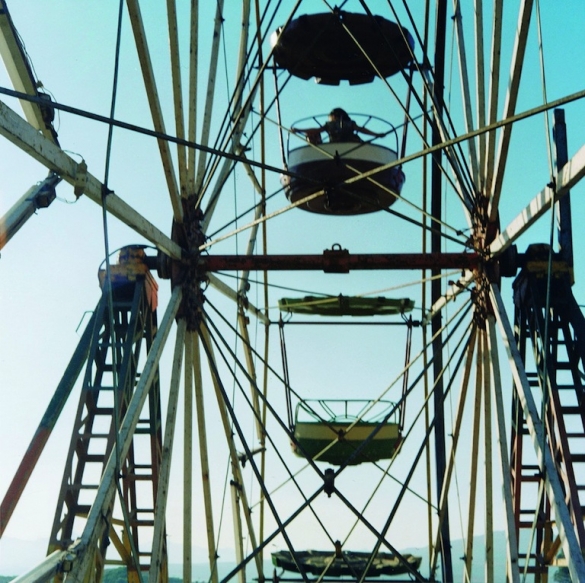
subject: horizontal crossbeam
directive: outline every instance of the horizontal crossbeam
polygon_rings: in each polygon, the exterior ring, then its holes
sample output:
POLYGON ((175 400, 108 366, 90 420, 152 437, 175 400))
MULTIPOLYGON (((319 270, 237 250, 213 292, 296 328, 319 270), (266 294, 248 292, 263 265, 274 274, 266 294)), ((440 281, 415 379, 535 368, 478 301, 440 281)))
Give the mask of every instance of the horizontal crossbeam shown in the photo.
POLYGON ((347 273, 352 270, 416 270, 436 268, 441 269, 472 269, 478 266, 481 260, 480 256, 474 253, 416 253, 406 254, 402 253, 392 254, 352 254, 342 251, 330 251, 320 255, 259 255, 245 256, 231 255, 203 256, 199 258, 199 269, 212 272, 237 270, 264 271, 318 270, 333 273, 347 273))

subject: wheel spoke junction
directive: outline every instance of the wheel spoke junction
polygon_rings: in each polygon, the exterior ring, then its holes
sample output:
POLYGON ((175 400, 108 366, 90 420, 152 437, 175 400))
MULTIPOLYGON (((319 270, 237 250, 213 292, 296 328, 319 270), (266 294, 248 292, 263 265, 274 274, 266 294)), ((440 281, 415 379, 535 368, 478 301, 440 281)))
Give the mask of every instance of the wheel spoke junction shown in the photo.
POLYGON ((79 7, 70 0, 52 8, 0 0, 0 224, 1 273, 0 403, 0 574, 19 574, 17 581, 99 582, 116 575, 129 582, 210 581, 505 581, 585 580, 585 321, 577 298, 583 293, 577 221, 582 210, 585 146, 569 142, 585 122, 585 91, 577 74, 585 65, 577 40, 585 24, 582 12, 529 0, 463 3, 349 0, 334 5, 326 0, 151 3, 129 0, 115 6, 79 7))

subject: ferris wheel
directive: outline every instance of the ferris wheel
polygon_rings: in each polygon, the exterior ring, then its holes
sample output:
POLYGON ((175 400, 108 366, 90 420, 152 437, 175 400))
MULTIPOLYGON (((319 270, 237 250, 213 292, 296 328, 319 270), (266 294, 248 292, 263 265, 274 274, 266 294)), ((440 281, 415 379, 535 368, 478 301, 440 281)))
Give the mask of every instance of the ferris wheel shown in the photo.
POLYGON ((205 562, 208 581, 400 581, 546 581, 555 569, 566 569, 571 581, 585 580, 585 394, 585 322, 580 307, 579 222, 585 150, 568 147, 584 121, 583 56, 577 41, 585 17, 575 2, 543 7, 537 2, 376 2, 346 0, 336 7, 324 0, 163 3, 155 7, 131 0, 116 7, 25 7, 0 0, 0 51, 5 67, 0 85, 0 165, 3 212, 0 230, 3 335, 1 350, 3 493, 0 512, 0 561, 4 542, 26 531, 47 540, 44 556, 30 555, 18 581, 101 581, 109 567, 125 567, 128 581, 168 581, 181 563, 183 580, 192 580, 194 564, 205 562))

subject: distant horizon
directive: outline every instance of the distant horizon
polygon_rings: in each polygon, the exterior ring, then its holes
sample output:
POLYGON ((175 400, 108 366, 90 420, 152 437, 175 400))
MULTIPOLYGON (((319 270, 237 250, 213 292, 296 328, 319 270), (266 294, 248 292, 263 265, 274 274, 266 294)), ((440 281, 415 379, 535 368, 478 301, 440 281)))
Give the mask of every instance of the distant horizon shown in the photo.
MULTIPOLYGON (((30 569, 30 560, 21 559, 22 555, 11 553, 1 553, 0 558, 0 576, 5 577, 19 576, 26 573, 26 568, 30 569), (5 561, 6 555, 10 555, 10 559, 14 561, 21 561, 21 568, 17 570, 8 568, 5 561)), ((209 576, 209 567, 208 562, 200 557, 206 553, 206 549, 199 547, 193 547, 193 556, 197 558, 192 563, 192 580, 206 580, 209 576)), ((505 564, 505 532, 497 530, 494 534, 494 561, 499 568, 503 568, 505 564)), ((220 575, 225 576, 236 564, 232 550, 232 559, 228 558, 229 549, 222 549, 220 553, 220 557, 217 564, 220 575)), ((463 539, 452 540, 453 562, 456 574, 462 573, 463 539)), ((3 542, 10 544, 23 543, 30 549, 35 545, 37 554, 42 547, 46 548, 46 540, 42 539, 30 540, 15 539, 8 536, 3 542)), ((428 558, 427 549, 425 545, 418 547, 411 547, 398 549, 403 552, 414 554, 423 558, 422 569, 424 574, 428 558)), ((182 578, 183 566, 181 562, 170 561, 169 566, 169 576, 182 578)), ((265 570, 274 568, 271 562, 271 558, 268 554, 264 561, 265 570)), ((483 571, 483 564, 475 564, 474 577, 482 576, 478 571, 483 571)), ((474 540, 476 545, 484 539, 484 535, 475 535, 474 540)), ((112 565, 105 567, 113 569, 120 567, 112 565)), ((480 557, 481 551, 475 555, 480 557)), ((15 547, 14 552, 20 553, 15 547)), ((36 558, 43 558, 36 554, 36 558)), ((355 550, 366 550, 364 549, 351 549, 355 550)), ((481 579, 471 579, 474 580, 481 581, 481 579)), ((249 568, 253 569, 252 563, 249 568)), ((16 562, 12 565, 17 566, 16 562)))

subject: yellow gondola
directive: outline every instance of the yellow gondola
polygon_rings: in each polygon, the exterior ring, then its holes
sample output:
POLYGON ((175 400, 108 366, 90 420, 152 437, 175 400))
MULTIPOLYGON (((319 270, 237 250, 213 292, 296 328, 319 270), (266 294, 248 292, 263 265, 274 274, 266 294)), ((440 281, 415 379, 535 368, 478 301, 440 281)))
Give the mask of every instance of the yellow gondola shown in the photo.
POLYGON ((401 441, 400 424, 396 421, 399 407, 390 401, 345 400, 304 400, 298 403, 295 414, 293 452, 297 455, 336 465, 347 463, 351 465, 391 458, 395 453, 401 441))
POLYGON ((327 316, 342 316, 346 315, 353 316, 392 315, 402 314, 412 311, 414 307, 414 301, 407 298, 392 299, 380 296, 372 298, 355 296, 345 296, 341 294, 337 296, 306 296, 302 298, 282 298, 278 300, 279 309, 284 312, 327 316))

